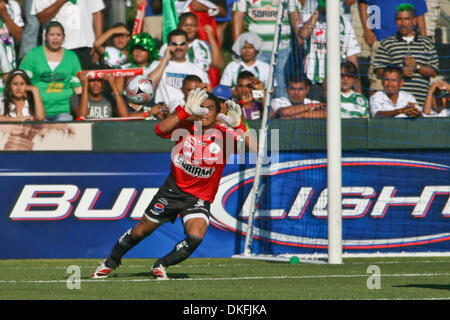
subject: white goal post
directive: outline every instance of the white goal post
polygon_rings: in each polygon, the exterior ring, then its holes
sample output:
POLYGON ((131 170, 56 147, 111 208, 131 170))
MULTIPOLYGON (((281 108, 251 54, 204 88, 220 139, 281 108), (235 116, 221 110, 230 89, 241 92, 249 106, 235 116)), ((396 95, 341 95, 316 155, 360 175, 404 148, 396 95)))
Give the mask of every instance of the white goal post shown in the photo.
POLYGON ((340 104, 341 89, 340 86, 340 65, 341 61, 340 46, 340 13, 339 1, 326 0, 326 4, 327 34, 327 149, 328 209, 328 262, 331 264, 342 264, 342 193, 341 146, 341 127, 340 104))
MULTIPOLYGON (((342 264, 342 226, 341 163, 341 129, 340 106, 340 40, 339 1, 326 0, 327 22, 327 113, 327 153, 328 163, 327 167, 328 199, 328 264, 342 264)), ((233 258, 268 260, 275 261, 289 261, 291 255, 276 256, 252 254, 251 247, 254 234, 254 221, 262 189, 261 178, 263 171, 263 163, 266 152, 266 148, 269 108, 272 98, 274 68, 276 64, 281 26, 284 18, 284 10, 289 0, 279 0, 277 18, 274 37, 269 76, 266 98, 262 116, 261 128, 259 134, 259 147, 255 171, 254 181, 249 195, 251 200, 244 247, 242 254, 233 255, 233 258)), ((304 259, 300 257, 300 262, 321 262, 315 257, 308 257, 304 259)))

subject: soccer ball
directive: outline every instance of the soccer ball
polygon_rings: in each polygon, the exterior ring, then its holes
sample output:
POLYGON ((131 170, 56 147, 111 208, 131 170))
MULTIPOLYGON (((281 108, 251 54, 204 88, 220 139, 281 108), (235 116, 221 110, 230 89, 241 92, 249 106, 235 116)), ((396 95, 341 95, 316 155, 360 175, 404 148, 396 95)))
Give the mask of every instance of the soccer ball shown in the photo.
POLYGON ((132 78, 127 84, 125 92, 127 99, 133 103, 141 105, 149 102, 154 96, 153 85, 151 80, 143 75, 139 75, 132 78))

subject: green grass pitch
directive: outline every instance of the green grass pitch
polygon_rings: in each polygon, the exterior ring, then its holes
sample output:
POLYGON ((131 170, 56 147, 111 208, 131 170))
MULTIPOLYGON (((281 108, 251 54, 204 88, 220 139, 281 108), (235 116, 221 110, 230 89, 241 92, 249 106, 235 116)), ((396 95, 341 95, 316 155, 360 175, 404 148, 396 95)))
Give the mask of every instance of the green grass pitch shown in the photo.
POLYGON ((410 257, 408 258, 345 258, 342 265, 314 264, 301 263, 295 264, 277 262, 223 258, 203 258, 189 259, 167 270, 171 280, 163 281, 149 278, 148 271, 155 259, 123 259, 122 265, 106 279, 90 279, 91 274, 99 264, 99 259, 0 260, 0 300, 93 300, 97 299, 118 300, 302 300, 417 300, 439 300, 450 299, 450 257, 410 257))

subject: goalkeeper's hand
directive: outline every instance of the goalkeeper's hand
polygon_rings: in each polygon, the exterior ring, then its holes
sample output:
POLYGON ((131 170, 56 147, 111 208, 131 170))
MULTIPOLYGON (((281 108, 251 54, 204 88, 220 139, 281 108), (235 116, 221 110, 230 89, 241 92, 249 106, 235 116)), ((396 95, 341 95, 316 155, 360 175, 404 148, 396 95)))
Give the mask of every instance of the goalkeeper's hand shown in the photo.
POLYGON ((185 104, 185 111, 191 115, 194 116, 203 115, 208 113, 208 109, 206 108, 202 108, 201 105, 207 98, 206 90, 198 88, 196 88, 189 93, 187 100, 185 104))
POLYGON ((227 107, 228 111, 228 115, 221 113, 218 115, 219 119, 223 121, 228 125, 233 128, 235 128, 239 126, 241 122, 241 119, 242 113, 240 105, 235 102, 231 100, 227 100, 225 103, 227 107))

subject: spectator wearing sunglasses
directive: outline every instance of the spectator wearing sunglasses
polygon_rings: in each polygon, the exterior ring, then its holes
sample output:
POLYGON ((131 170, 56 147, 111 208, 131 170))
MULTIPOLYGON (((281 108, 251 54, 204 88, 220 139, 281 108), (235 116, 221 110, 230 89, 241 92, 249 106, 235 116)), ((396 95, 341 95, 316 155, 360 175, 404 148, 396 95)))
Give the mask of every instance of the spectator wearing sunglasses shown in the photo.
MULTIPOLYGON (((212 85, 215 77, 211 77, 210 70, 212 68, 218 70, 223 67, 223 55, 221 51, 220 46, 214 35, 214 28, 210 25, 204 25, 200 31, 200 25, 197 16, 192 12, 185 12, 179 16, 178 28, 186 32, 188 41, 188 47, 187 56, 188 60, 204 70, 209 76, 212 85), (208 40, 202 40, 198 37, 201 31, 203 31, 208 40)), ((160 49, 159 56, 162 58, 167 47, 167 44, 163 44, 160 49)))
POLYGON ((153 62, 150 66, 150 73, 148 77, 152 80, 156 89, 155 96, 155 102, 159 103, 163 102, 169 105, 171 101, 178 100, 182 100, 184 96, 182 91, 183 79, 189 75, 197 75, 202 81, 202 83, 209 83, 209 78, 205 71, 193 63, 189 61, 186 55, 189 47, 188 44, 188 37, 186 33, 180 29, 176 29, 169 33, 168 38, 168 45, 163 57, 161 60, 153 62))
POLYGON ((62 47, 65 35, 63 26, 58 22, 52 22, 47 25, 45 33, 44 45, 39 46, 32 49, 27 53, 21 63, 20 68, 26 72, 30 77, 33 85, 38 87, 43 102, 45 107, 46 121, 72 121, 73 117, 71 113, 70 98, 74 93, 81 94, 81 83, 76 74, 81 70, 80 61, 75 53, 62 47))

